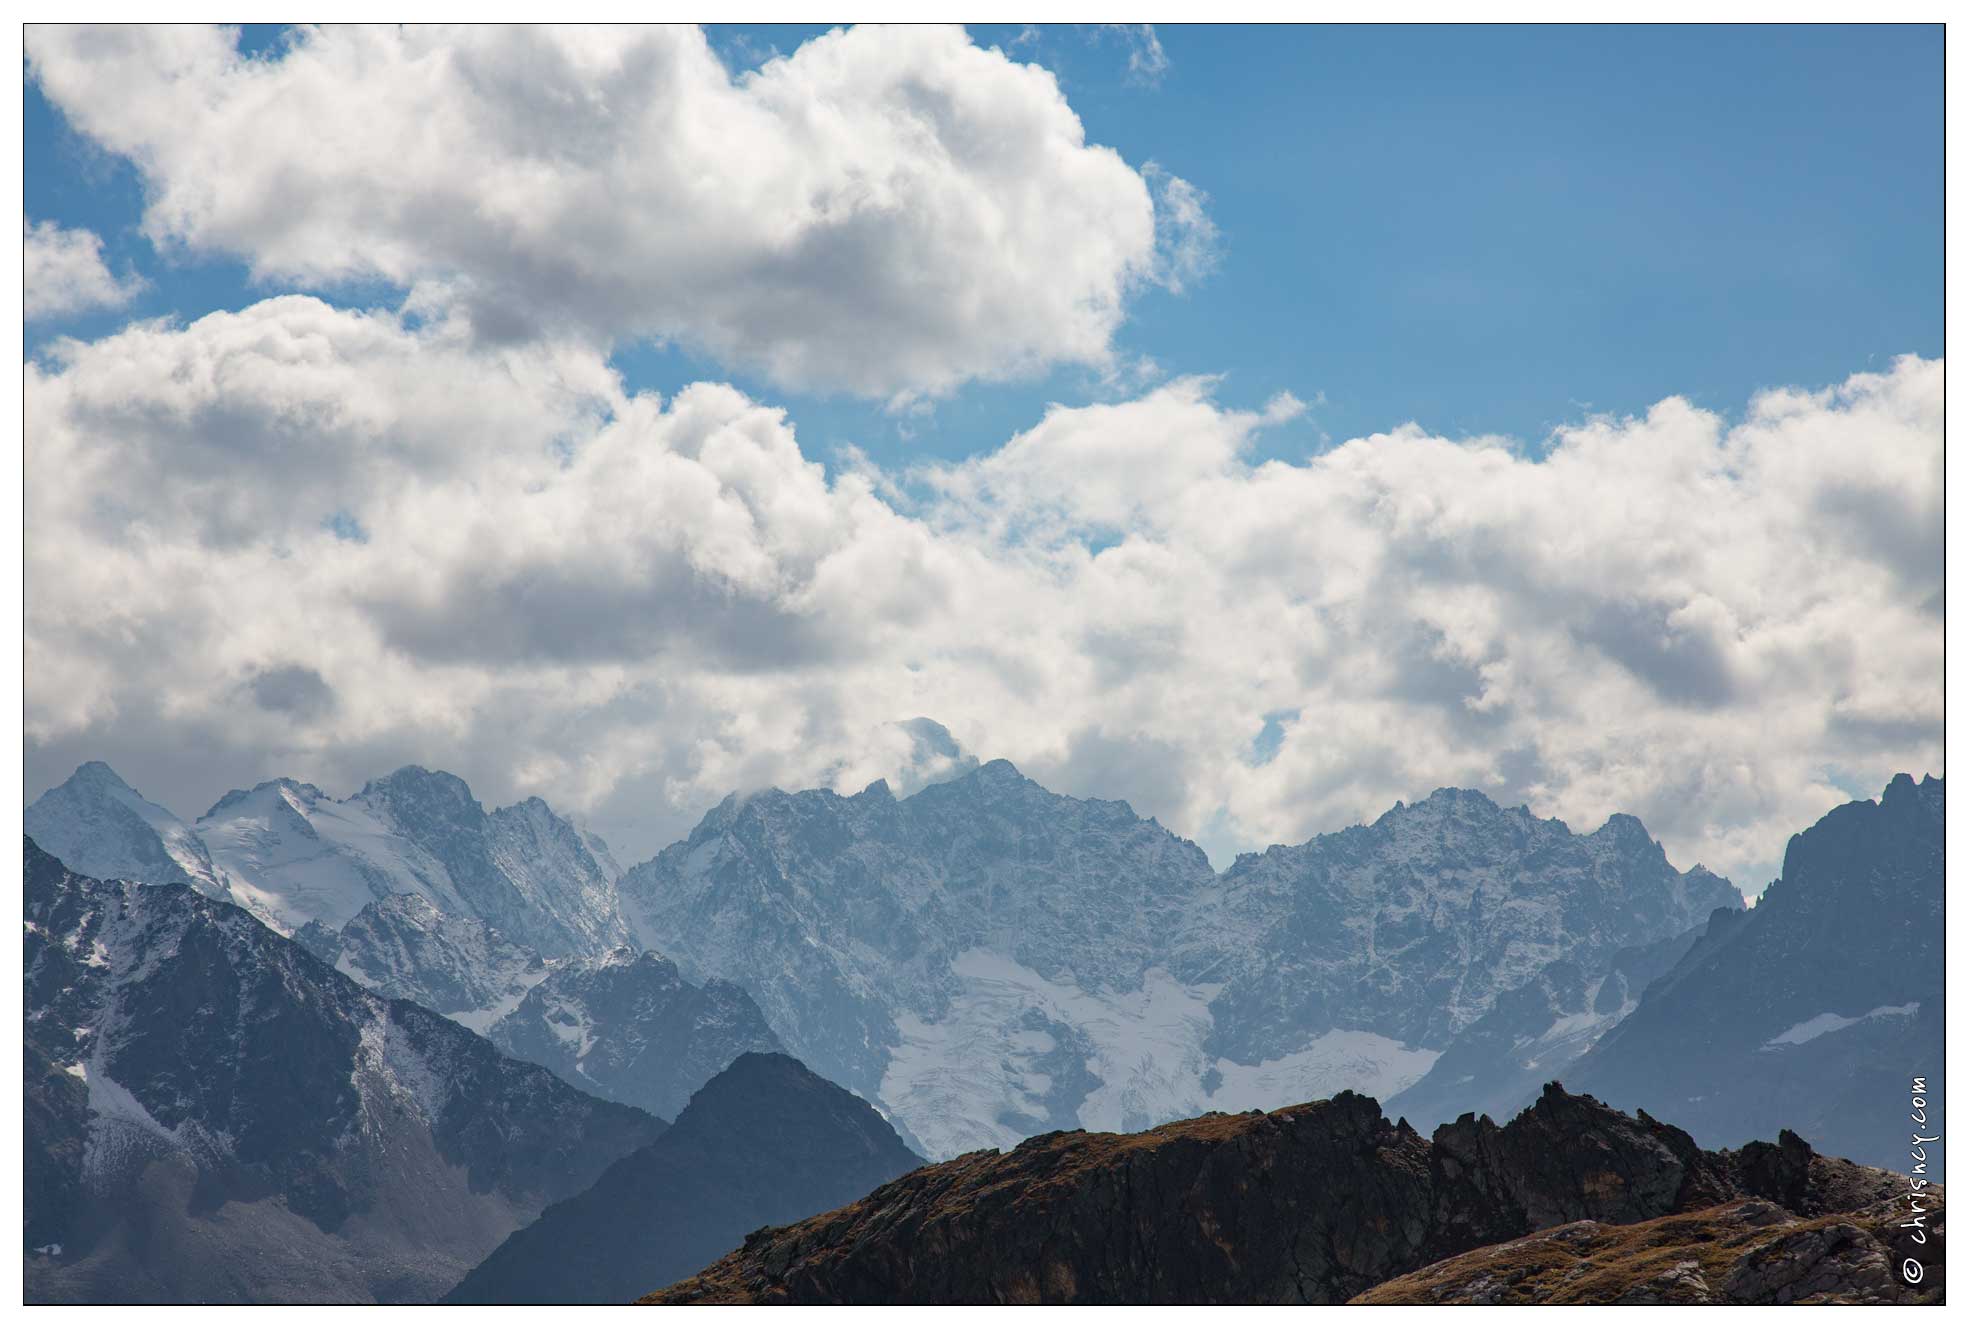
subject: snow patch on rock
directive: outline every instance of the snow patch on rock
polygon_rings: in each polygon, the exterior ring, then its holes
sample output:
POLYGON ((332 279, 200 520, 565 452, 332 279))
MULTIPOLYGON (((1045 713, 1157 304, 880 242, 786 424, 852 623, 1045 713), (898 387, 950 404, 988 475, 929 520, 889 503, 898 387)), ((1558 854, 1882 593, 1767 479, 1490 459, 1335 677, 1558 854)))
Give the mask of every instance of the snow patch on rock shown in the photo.
POLYGON ((1791 1026, 1764 1043, 1763 1050, 1776 1050, 1783 1047, 1800 1045, 1868 1020, 1893 1017, 1911 1017, 1919 1012, 1920 1002, 1910 1002, 1903 1005, 1877 1007, 1858 1017, 1846 1017, 1830 1012, 1823 1013, 1791 1026))

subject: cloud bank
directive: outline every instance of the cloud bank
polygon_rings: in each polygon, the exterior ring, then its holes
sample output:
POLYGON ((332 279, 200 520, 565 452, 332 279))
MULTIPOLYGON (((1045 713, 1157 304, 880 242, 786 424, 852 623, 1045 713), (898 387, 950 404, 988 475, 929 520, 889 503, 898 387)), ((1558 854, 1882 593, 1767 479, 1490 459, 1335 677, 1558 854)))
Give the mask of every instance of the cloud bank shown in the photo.
POLYGON ((1640 814, 1677 860, 1740 873, 1772 864, 1789 833, 1894 770, 1940 768, 1942 363, 1908 358, 1827 388, 1761 394, 1735 422, 1671 398, 1637 418, 1589 419, 1532 450, 1506 439, 1449 440, 1409 425, 1293 461, 1252 462, 1253 440, 1302 408, 1288 397, 1252 413, 1218 405, 1208 379, 1177 380, 1122 403, 1053 408, 1035 426, 971 461, 892 474, 850 458, 830 476, 801 449, 785 413, 717 383, 633 396, 584 338, 489 343, 465 315, 424 323, 287 296, 178 327, 140 325, 27 368, 26 660, 30 785, 85 755, 103 756, 188 813, 237 780, 288 772, 341 788, 407 759, 456 769, 491 799, 539 792, 645 853, 732 788, 919 781, 962 756, 945 735, 1071 792, 1122 798, 1218 849, 1296 840, 1456 782, 1592 827, 1613 810, 1640 814))
POLYGON ((1113 150, 1090 144, 1053 76, 943 27, 859 28, 831 33, 733 78, 695 27, 333 27, 301 30, 275 59, 241 55, 232 30, 182 26, 36 27, 27 38, 31 74, 78 131, 137 165, 147 188, 146 231, 160 248, 241 255, 264 282, 321 288, 381 280, 410 290, 413 306, 463 317, 480 340, 669 338, 785 386, 908 400, 1069 363, 1108 369, 1129 299, 1148 284, 1194 280, 1213 233, 1197 192, 1171 176, 1156 191, 1113 150))

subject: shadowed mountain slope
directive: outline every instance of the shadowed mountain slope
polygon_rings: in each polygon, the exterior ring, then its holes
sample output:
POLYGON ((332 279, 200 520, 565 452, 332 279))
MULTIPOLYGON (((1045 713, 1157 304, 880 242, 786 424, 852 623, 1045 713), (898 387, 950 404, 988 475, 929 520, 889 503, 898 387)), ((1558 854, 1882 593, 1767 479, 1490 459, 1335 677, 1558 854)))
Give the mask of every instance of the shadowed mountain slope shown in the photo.
POLYGON ((549 1208, 531 1225, 512 1235, 444 1299, 452 1303, 623 1303, 701 1267, 764 1223, 784 1222, 843 1203, 922 1163, 870 1105, 781 1054, 747 1053, 702 1088, 661 1139, 614 1164, 587 1192, 549 1208))
POLYGON ((1782 875, 1749 912, 1717 912, 1696 947, 1650 987, 1636 1009, 1564 1073, 1569 1082, 1617 1105, 1643 1107, 1680 1122, 1704 1143, 1721 1144, 1792 1126, 1831 1152, 1887 1167, 1907 1166, 1909 1089, 1915 1077, 1926 1079, 1930 1106, 1940 1106, 1943 1092, 1944 890, 1944 782, 1900 775, 1878 799, 1843 804, 1788 843, 1782 875))
POLYGON ((102 881, 71 873, 29 840, 25 843, 26 1295, 31 1302, 430 1301, 545 1204, 582 1190, 615 1160, 657 1137, 664 1124, 646 1113, 583 1095, 544 1069, 505 1058, 490 1043, 427 1009, 374 995, 240 909, 181 886, 102 881))

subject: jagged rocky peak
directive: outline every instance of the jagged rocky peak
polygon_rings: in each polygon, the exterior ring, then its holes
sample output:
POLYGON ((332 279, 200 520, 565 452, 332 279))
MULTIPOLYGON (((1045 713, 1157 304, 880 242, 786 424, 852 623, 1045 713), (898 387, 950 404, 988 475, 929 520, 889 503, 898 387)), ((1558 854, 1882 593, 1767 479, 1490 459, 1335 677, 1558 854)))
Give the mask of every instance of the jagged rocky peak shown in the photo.
POLYGON ((65 785, 78 790, 136 792, 105 762, 98 760, 89 760, 79 764, 65 785))
POLYGON ((1877 800, 1858 800, 1839 806, 1789 841, 1780 874, 1751 911, 1715 911, 1700 939, 1650 987, 1634 1011, 1583 1056, 1567 1074, 1597 1095, 1676 1117, 1704 1141, 1720 1143, 1790 1123, 1829 1149, 1871 1162, 1905 1162, 1904 1151, 1878 1129, 1878 1086, 1926 1075, 1940 1098, 1943 1040, 1944 781, 1897 775, 1877 800))
POLYGON ((1391 1095, 1425 1075, 1439 1053, 1498 998, 1562 960, 1589 970, 1573 987, 1619 996, 1603 982, 1618 952, 1681 935, 1737 893, 1710 873, 1676 873, 1655 841, 1621 821, 1586 836, 1468 790, 1444 789, 1366 825, 1245 858, 1219 878, 1199 848, 1117 802, 1060 796, 999 759, 899 798, 880 785, 856 795, 770 790, 725 800, 687 838, 621 878, 622 909, 640 945, 675 957, 687 977, 724 976, 748 988, 795 1055, 880 1104, 935 1157, 1060 1127, 1133 1128, 1211 1108, 1269 1107, 1353 1087, 1391 1095))
POLYGON ((901 1033, 896 1017, 908 1012, 933 1017, 947 1010, 955 988, 951 969, 970 953, 982 964, 1009 964, 1039 980, 1090 991, 1134 991, 1210 868, 1201 850, 1115 804, 1053 794, 997 760, 899 799, 879 786, 847 798, 826 790, 764 791, 723 801, 685 840, 622 876, 622 907, 640 945, 674 957, 689 978, 723 977, 748 989, 794 1053, 854 1090, 876 1097, 901 1033))
POLYGON ((356 797, 387 807, 401 820, 432 829, 448 827, 467 832, 476 831, 484 822, 487 813, 464 780, 448 772, 430 770, 414 764, 404 766, 388 775, 367 783, 356 797))
MULTIPOLYGON (((1637 821, 1617 817, 1590 835, 1575 835, 1561 820, 1536 818, 1523 808, 1504 809, 1474 790, 1441 789, 1419 803, 1393 809, 1374 822, 1238 859, 1214 887, 1218 933, 1232 953, 1217 971, 1229 981, 1214 1003, 1220 1049, 1239 1060, 1284 1057, 1307 1028, 1363 1029, 1437 1051, 1491 1009, 1499 995, 1533 980, 1544 967, 1562 958, 1598 970, 1620 949, 1685 933, 1717 906, 1741 904, 1734 887, 1705 871, 1678 873, 1637 821)), ((1200 930, 1197 959, 1211 955, 1212 935, 1200 930)))
POLYGON ((1801 1215, 1882 1200, 1901 1187, 1893 1175, 1800 1154, 1796 1142, 1729 1153, 1704 1152, 1672 1125, 1623 1114, 1554 1086, 1504 1127, 1468 1116, 1424 1139, 1403 1123, 1390 1125, 1373 1099, 1350 1093, 1269 1113, 1215 1114, 1130 1135, 1063 1132, 1034 1137, 1010 1152, 985 1151, 917 1170, 832 1213, 751 1234, 743 1246, 695 1276, 649 1297, 654 1303, 749 1302, 806 1304, 1147 1303, 1337 1303, 1432 1262, 1570 1221, 1626 1225, 1754 1197, 1794 1204, 1801 1215))
POLYGON ((382 995, 415 1001, 479 1033, 513 1009, 529 990, 547 977, 547 964, 537 949, 517 944, 475 917, 445 914, 422 895, 394 893, 368 904, 336 935, 331 951, 308 929, 297 930, 295 938, 330 960, 340 971, 382 995))

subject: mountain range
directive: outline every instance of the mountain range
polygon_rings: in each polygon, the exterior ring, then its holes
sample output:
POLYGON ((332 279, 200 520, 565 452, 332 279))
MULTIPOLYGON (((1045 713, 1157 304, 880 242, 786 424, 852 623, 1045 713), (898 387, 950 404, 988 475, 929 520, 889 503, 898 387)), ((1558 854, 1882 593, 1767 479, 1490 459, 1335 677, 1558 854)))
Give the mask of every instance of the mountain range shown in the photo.
MULTIPOLYGON (((1678 871, 1632 816, 1580 833, 1466 790, 1441 790, 1363 825, 1210 868, 1200 850, 1121 803, 1061 796, 992 761, 899 798, 887 789, 735 794, 657 858, 619 873, 605 845, 535 799, 487 812, 456 777, 409 767, 342 800, 288 779, 232 793, 188 824, 92 761, 28 808, 28 827, 113 881, 28 846, 28 1256, 32 1299, 430 1299, 590 1299, 639 1294, 683 1276, 755 1227, 839 1205, 921 1161, 1057 1138, 1370 1094, 1427 1128, 1474 1111, 1510 1119, 1558 1075, 1607 1102, 1677 1120, 1709 1151, 1795 1127, 1828 1151, 1906 1169, 1906 1088, 1920 1076, 1941 1104, 1941 780, 1897 777, 1878 800, 1849 802, 1797 837, 1756 909, 1702 866, 1678 871), (552 1146, 532 1144, 556 1117, 576 1125, 552 1146)), ((1581 1228, 1576 1239, 1618 1261, 1625 1237, 1581 1228)))
POLYGON ((672 956, 689 977, 718 975, 749 989, 791 1051, 822 1073, 878 1102, 935 1158, 1056 1128, 1135 1129, 1198 1111, 1276 1106, 1351 1088, 1391 1095, 1424 1077, 1449 1043, 1499 998, 1560 960, 1604 968, 1621 950, 1685 934, 1719 906, 1742 906, 1734 887, 1700 868, 1678 873, 1633 818, 1617 817, 1587 836, 1468 791, 1444 790, 1364 826, 1247 856, 1217 875, 1198 848, 1120 803, 1057 796, 999 760, 900 800, 879 783, 849 798, 822 791, 728 799, 683 840, 622 877, 622 912, 638 943, 672 956))
MULTIPOLYGON (((1837 866, 1791 868, 1758 909, 1701 866, 1677 871, 1635 818, 1617 815, 1586 835, 1467 790, 1444 789, 1366 824, 1244 857, 1217 874, 1198 848, 1121 803, 1059 796, 994 760, 899 799, 880 781, 856 795, 768 790, 724 800, 683 840, 620 875, 606 846, 537 800, 487 812, 456 777, 409 766, 340 801, 290 779, 232 793, 186 824, 93 762, 28 808, 28 827, 106 872, 170 877, 239 904, 375 992, 428 1006, 587 1091, 667 1116, 741 1052, 781 1050, 879 1107, 912 1149, 937 1159, 1058 1129, 1136 1129, 1203 1111, 1269 1108, 1355 1089, 1428 1126, 1475 1108, 1508 1117, 1557 1074, 1630 1107, 1678 1081, 1678 1017, 1659 1014, 1668 1001, 1742 1027, 1664 1114, 1707 1092, 1691 1128, 1715 1146, 1785 1127, 1797 1081, 1760 1075, 1825 1057, 1828 1076, 1863 1053, 1884 1072, 1919 1074, 1940 1034, 1938 931, 1941 781, 1897 780, 1882 803, 1933 804, 1928 821, 1896 814, 1880 833, 1932 846, 1891 854, 1862 846, 1874 884, 1850 889, 1837 866), (1747 927, 1767 981, 1734 987, 1691 968, 1747 927), (1902 932, 1805 945, 1781 920, 1810 913, 1824 939, 1853 908, 1890 914, 1902 932), (1720 1065, 1753 1053, 1759 1074, 1711 1083, 1720 1065), (1855 968, 1895 976, 1848 981, 1855 968)), ((1827 1089, 1812 1128, 1855 1157, 1890 1162, 1898 1145, 1878 1124, 1890 1106, 1827 1089)))
MULTIPOLYGON (((1462 1030, 1553 964, 1613 965, 1618 954, 1680 936, 1738 893, 1702 868, 1678 873, 1633 818, 1617 817, 1589 836, 1466 791, 1444 790, 1363 827, 1246 857, 1218 875, 1198 848, 1121 803, 1061 797, 995 760, 898 799, 881 782, 855 796, 770 790, 725 800, 684 840, 616 878, 608 848, 535 800, 487 813, 454 776, 407 767, 340 801, 296 780, 275 780, 229 794, 189 827, 94 763, 29 808, 28 823, 101 868, 178 876, 252 911, 377 992, 420 1002, 596 1091, 662 1113, 741 1051, 781 1048, 883 1108, 911 1144, 936 1157, 1062 1127, 1138 1127, 1194 1111, 1276 1106, 1349 1087, 1392 1095, 1422 1079, 1462 1030), (633 1015, 586 1005, 623 985, 614 956, 624 942, 693 990, 722 992, 731 1020, 708 1022, 697 1068, 662 1089, 621 1087, 574 1066, 625 1067, 669 1036, 633 1015), (88 854, 96 826, 116 824, 115 853, 88 854)), ((628 1004, 649 1013, 672 1009, 654 990, 628 1004)))
POLYGON ((490 1041, 511 1056, 547 1067, 571 1084, 612 1101, 633 1104, 665 1118, 675 1116, 715 1075, 743 1061, 745 1054, 778 1052, 782 1044, 745 990, 715 978, 697 986, 683 980, 676 965, 661 955, 620 946, 595 959, 571 959, 554 963, 546 979, 529 989, 517 1006, 485 1030, 490 1041))

